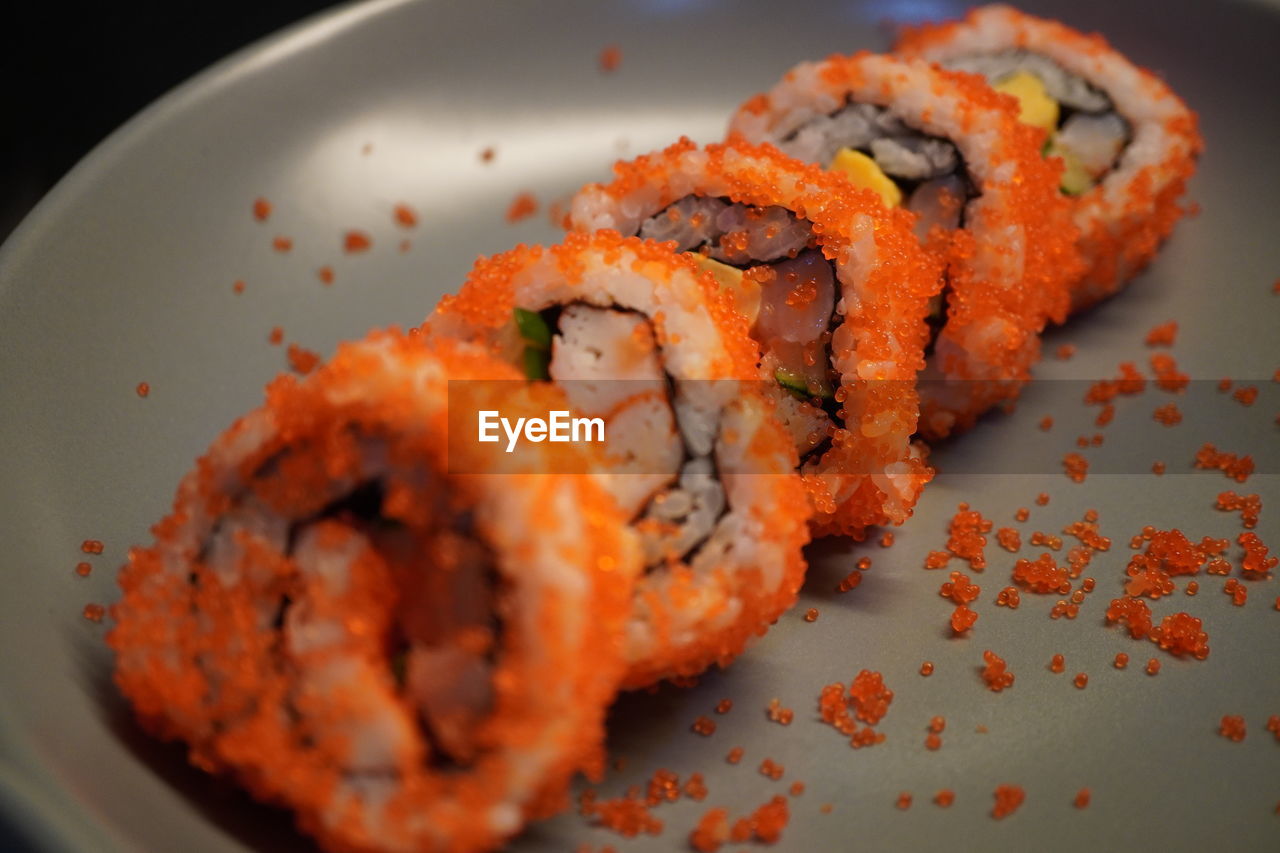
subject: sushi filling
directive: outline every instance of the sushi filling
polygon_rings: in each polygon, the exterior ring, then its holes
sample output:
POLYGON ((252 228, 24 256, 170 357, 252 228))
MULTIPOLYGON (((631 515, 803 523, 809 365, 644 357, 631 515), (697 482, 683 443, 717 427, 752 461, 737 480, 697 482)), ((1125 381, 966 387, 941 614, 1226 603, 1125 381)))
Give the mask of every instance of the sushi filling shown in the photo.
MULTIPOLYGON (((482 540, 468 511, 450 505, 448 493, 438 490, 429 531, 414 530, 383 514, 385 467, 380 445, 360 440, 362 483, 333 481, 331 494, 313 497, 328 503, 310 516, 292 522, 269 509, 255 487, 240 495, 214 525, 198 559, 216 571, 261 562, 261 545, 296 565, 297 579, 263 607, 273 614, 266 620, 281 633, 281 647, 297 669, 300 691, 326 693, 344 689, 354 664, 345 636, 360 644, 362 630, 374 632, 379 658, 388 662, 391 689, 414 711, 427 748, 427 763, 435 770, 464 769, 474 762, 482 748, 477 732, 494 707, 493 677, 501 638, 501 583, 495 554, 482 540), (365 559, 383 566, 395 589, 392 618, 365 612, 371 605, 360 590, 370 582, 365 559), (335 603, 344 612, 341 621, 330 615, 335 603)), ((370 697, 365 708, 369 719, 344 735, 350 742, 348 773, 383 775, 393 766, 397 728, 378 701, 370 697)), ((304 461, 284 453, 266 462, 253 479, 255 486, 304 461)))
POLYGON ((573 303, 536 313, 540 327, 530 336, 532 312, 517 310, 517 322, 528 351, 545 338, 545 375, 559 384, 578 413, 606 419, 605 453, 610 459, 611 491, 639 534, 648 571, 669 563, 692 561, 700 551, 724 537, 719 524, 730 510, 724 486, 719 479, 715 451, 720 415, 699 404, 696 383, 681 383, 665 371, 658 339, 651 318, 631 309, 573 303))
POLYGON ((885 107, 867 103, 848 102, 836 112, 809 120, 777 143, 779 148, 793 157, 844 173, 859 186, 877 190, 889 206, 900 204, 917 215, 916 234, 923 240, 938 226, 948 232, 964 226, 964 209, 979 193, 954 142, 913 129, 885 107))
POLYGON ((674 242, 679 251, 690 252, 739 298, 744 292, 750 296, 737 302, 752 323, 752 336, 761 346, 766 367, 793 398, 787 420, 802 456, 812 454, 826 444, 830 430, 844 425, 835 392, 841 379, 831 364, 831 339, 842 318, 838 310, 838 281, 833 264, 822 255, 810 225, 782 206, 755 207, 720 198, 688 195, 641 223, 640 238, 674 242))
POLYGON ((1068 71, 1049 57, 1019 49, 990 54, 976 54, 945 61, 947 68, 983 75, 994 88, 1016 96, 1022 105, 1022 121, 1043 127, 1049 135, 1044 154, 1062 158, 1065 168, 1061 183, 1061 191, 1070 195, 1083 194, 1102 181, 1118 164, 1133 137, 1131 124, 1117 112, 1109 96, 1080 76, 1068 71))
MULTIPOLYGON (((811 119, 776 144, 782 151, 799 159, 824 165, 847 176, 855 185, 877 191, 888 206, 903 206, 917 217, 913 230, 922 243, 964 226, 967 205, 980 194, 956 145, 948 139, 927 135, 904 122, 887 108, 868 103, 848 102, 838 111, 811 119)), ((946 320, 949 287, 944 287, 930 302, 927 318, 931 332, 925 355, 930 354, 946 320)))

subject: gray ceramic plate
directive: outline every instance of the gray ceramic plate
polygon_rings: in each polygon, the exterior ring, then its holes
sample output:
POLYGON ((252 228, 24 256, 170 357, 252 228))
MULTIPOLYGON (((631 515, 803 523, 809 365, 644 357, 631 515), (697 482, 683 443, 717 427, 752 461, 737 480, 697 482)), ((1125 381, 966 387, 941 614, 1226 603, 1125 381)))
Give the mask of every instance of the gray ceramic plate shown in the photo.
MULTIPOLYGON (((954 16, 956 2, 738 3, 684 0, 493 2, 380 2, 337 10, 242 52, 174 92, 115 134, 58 186, 4 247, 0 277, 0 813, 29 843, 52 850, 226 850, 304 846, 285 817, 186 767, 181 751, 143 738, 112 689, 102 627, 81 618, 83 604, 114 600, 113 570, 167 508, 176 480, 219 430, 258 401, 263 383, 285 365, 282 349, 266 343, 270 328, 322 353, 376 325, 416 323, 461 278, 476 255, 556 235, 543 215, 509 226, 503 213, 518 190, 547 202, 607 173, 607 163, 687 135, 714 140, 731 108, 800 59, 888 43, 883 21, 954 16), (106 542, 88 580, 73 574, 85 538, 106 542), (374 247, 360 256, 342 253, 344 231, 366 229, 374 247), (596 57, 611 42, 622 48, 621 68, 602 75, 596 57), (399 201, 417 208, 421 224, 409 232, 392 222, 399 201), (268 224, 249 215, 256 196, 275 202, 268 224), (275 235, 294 239, 288 255, 271 250, 275 235), (322 265, 335 269, 331 287, 316 279, 322 265)), ((516 848, 565 851, 582 842, 648 850, 680 846, 700 813, 718 803, 742 813, 803 780, 783 849, 1277 849, 1280 746, 1263 726, 1280 708, 1280 624, 1274 580, 1250 583, 1247 606, 1232 607, 1219 578, 1201 577, 1201 595, 1156 602, 1158 615, 1185 608, 1205 618, 1213 652, 1206 662, 1178 661, 1101 624, 1106 601, 1119 593, 1129 537, 1146 524, 1235 538, 1240 519, 1211 508, 1217 492, 1236 484, 1190 465, 1201 441, 1255 455, 1259 470, 1244 488, 1267 501, 1258 533, 1280 547, 1277 434, 1280 298, 1269 292, 1280 271, 1279 163, 1280 17, 1273 4, 1085 1, 1028 4, 1084 29, 1098 29, 1140 63, 1159 69, 1201 114, 1208 148, 1192 190, 1204 213, 1183 223, 1156 264, 1127 293, 1050 335, 1046 348, 1075 343, 1075 359, 1044 363, 1045 380, 1110 377, 1121 360, 1145 362, 1144 331, 1169 318, 1182 323, 1175 355, 1194 378, 1254 380, 1262 397, 1247 409, 1203 383, 1179 401, 1186 420, 1167 430, 1150 419, 1165 393, 1124 400, 1085 484, 1069 483, 1058 466, 1080 433, 1095 433, 1079 382, 1039 382, 1015 415, 995 417, 937 453, 943 471, 892 549, 820 542, 801 604, 735 666, 691 688, 623 698, 613 719, 611 749, 627 762, 602 788, 614 795, 660 768, 705 774, 709 798, 660 807, 665 833, 628 843, 572 814, 529 830, 516 848), (1075 621, 1048 619, 1052 599, 1027 595, 1017 612, 992 605, 1015 559, 992 544, 973 636, 951 641, 938 573, 920 569, 925 552, 943 546, 947 518, 964 499, 1002 525, 1054 533, 1095 506, 1116 546, 1089 567, 1099 586, 1075 621), (896 693, 880 746, 856 751, 813 717, 821 687, 878 669, 896 693), (986 691, 976 673, 985 647, 1005 656, 1018 681, 1002 695, 986 691), (1027 803, 1004 822, 989 817, 995 785, 1023 785, 1027 803), (707 739, 689 729, 724 696, 735 704, 707 739), (830 591, 864 554, 875 563, 856 593, 830 591), (1242 744, 1216 734, 1223 714, 1243 714, 1250 732, 1242 744), (948 719, 940 751, 925 750, 926 723, 936 713, 948 719), (797 713, 788 728, 768 721, 764 709, 774 696, 797 713), (766 756, 786 766, 781 783, 755 771, 766 756), (957 792, 948 811, 929 802, 942 787, 957 792), (1079 787, 1094 793, 1087 811, 1071 807, 1079 787), (1165 663, 1155 679, 1141 672, 1152 653, 1165 663), (1055 651, 1068 659, 1063 676, 1045 668, 1055 651), (1135 659, 1126 672, 1110 666, 1118 650, 1135 659), (723 761, 735 744, 747 750, 740 766, 723 761), (909 811, 894 808, 900 791, 915 794, 909 811), (1147 473, 1156 458, 1169 464, 1163 479, 1147 473), (1028 524, 1013 523, 1017 506, 1033 508, 1028 524), (1058 420, 1049 433, 1035 426, 1049 412, 1058 420), (1084 691, 1069 682, 1081 670, 1091 677, 1084 691)))

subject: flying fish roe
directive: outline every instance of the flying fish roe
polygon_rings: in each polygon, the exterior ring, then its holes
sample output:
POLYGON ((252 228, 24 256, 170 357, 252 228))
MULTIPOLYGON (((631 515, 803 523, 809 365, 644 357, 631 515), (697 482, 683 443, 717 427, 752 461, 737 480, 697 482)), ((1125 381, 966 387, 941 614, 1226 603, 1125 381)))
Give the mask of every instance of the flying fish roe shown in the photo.
POLYGON ((894 544, 895 538, 893 531, 887 531, 880 537, 879 542, 880 547, 886 548, 890 547, 894 544))
POLYGON ((1089 788, 1081 788, 1074 797, 1073 804, 1076 809, 1083 809, 1089 807, 1091 800, 1091 792, 1089 788))
POLYGON ((365 252, 372 247, 372 238, 368 233, 357 229, 351 229, 345 232, 343 239, 343 251, 348 254, 353 254, 365 252))
POLYGON ((1179 324, 1175 321, 1170 321, 1154 327, 1149 331, 1144 340, 1145 345, 1149 347, 1166 346, 1174 346, 1179 324))
POLYGON ((1055 350, 1055 355, 1058 360, 1068 360, 1076 354, 1077 350, 1075 345, 1069 343, 1065 343, 1058 346, 1055 350))
POLYGON ((1235 606, 1243 606, 1247 600, 1247 588, 1233 577, 1224 584, 1223 592, 1231 597, 1235 606))
POLYGON ((1187 582, 1187 584, 1184 591, 1186 595, 1193 596, 1197 594, 1199 589, 1199 584, 1194 580, 1187 582))
POLYGON ((1082 672, 1081 673, 1077 673, 1073 680, 1073 684, 1079 689, 1084 689, 1088 683, 1088 675, 1082 672))
POLYGON ((290 343, 287 349, 286 356, 290 369, 300 375, 306 375, 310 373, 319 365, 321 360, 318 354, 295 343, 290 343))
POLYGON ((1183 416, 1180 410, 1175 403, 1169 403, 1156 408, 1153 412, 1152 418, 1166 427, 1175 426, 1183 421, 1183 416))
POLYGON ((885 740, 885 734, 877 732, 873 727, 867 726, 859 730, 855 726, 850 738, 850 747, 856 749, 881 743, 885 740))
POLYGON ((1246 736, 1246 724, 1243 716, 1233 715, 1224 715, 1220 721, 1219 732, 1220 735, 1234 742, 1240 742, 1244 740, 1246 736))
POLYGON ((1062 541, 1060 537, 1051 534, 1047 534, 1042 531, 1033 531, 1029 541, 1032 546, 1038 546, 1048 547, 1052 550, 1060 550, 1062 546, 1062 541))
POLYGON ((642 833, 654 836, 662 834, 663 822, 654 816, 645 802, 629 792, 628 796, 605 800, 585 803, 582 808, 584 816, 593 820, 596 825, 628 838, 635 837, 642 833))
POLYGON ((1120 395, 1132 396, 1143 393, 1146 385, 1146 379, 1132 362, 1124 362, 1119 365, 1120 376, 1114 379, 1095 381, 1086 391, 1084 398, 1085 404, 1103 404, 1104 410, 1109 407, 1110 411, 1104 423, 1098 423, 1099 427, 1109 423, 1114 416, 1114 405, 1110 402, 1120 395))
POLYGON ((1049 613, 1051 619, 1057 619, 1065 617, 1070 620, 1077 618, 1079 611, 1079 604, 1069 602, 1065 600, 1058 600, 1049 613))
POLYGON ((1035 500, 1036 505, 1041 506, 1047 506, 1050 500, 1050 496, 1046 493, 1043 492, 1038 494, 1035 500))
POLYGON ((782 707, 780 700, 775 698, 770 701, 766 711, 767 716, 769 720, 785 726, 790 725, 794 717, 794 713, 792 709, 782 707))
POLYGON ((1130 578, 1125 585, 1125 592, 1131 597, 1145 596, 1156 599, 1173 593, 1175 587, 1171 576, 1154 561, 1148 560, 1143 554, 1133 556, 1125 572, 1130 578))
POLYGON ((870 725, 875 725, 883 718, 894 698, 894 693, 884 683, 881 673, 863 669, 850 684, 848 701, 856 718, 870 725))
POLYGON ((1216 558, 1209 561, 1205 570, 1207 574, 1223 576, 1229 575, 1231 571, 1231 565, 1226 559, 1216 558))
POLYGON ((910 808, 912 804, 912 795, 908 792, 900 792, 896 800, 895 805, 899 810, 906 810, 910 808))
POLYGON ((939 595, 961 605, 969 603, 977 599, 981 591, 981 587, 971 583, 969 577, 957 571, 952 571, 950 575, 950 581, 943 583, 940 588, 939 595))
POLYGON ((961 604, 954 609, 950 618, 950 624, 952 629, 955 634, 963 634, 972 628, 978 619, 978 614, 965 605, 961 604))
POLYGON ((836 591, 840 593, 848 592, 858 587, 862 581, 862 571, 854 570, 847 575, 836 587, 836 591))
POLYGON ((331 266, 326 265, 321 267, 317 270, 317 277, 324 285, 331 285, 335 279, 335 272, 331 266))
MULTIPOLYGON (((1197 574, 1208 558, 1208 551, 1215 545, 1215 541, 1206 539, 1199 545, 1194 544, 1177 527, 1167 531, 1155 531, 1149 538, 1149 544, 1144 554, 1131 558, 1131 563, 1137 561, 1141 567, 1143 563, 1156 566, 1172 576, 1197 574)), ((1221 547, 1225 548, 1225 541, 1221 547)))
POLYGON ((1259 391, 1256 386, 1246 386, 1236 390, 1233 394, 1233 398, 1243 406, 1252 406, 1258 397, 1259 391))
POLYGON ((755 810, 749 817, 740 819, 735 822, 730 832, 730 840, 741 843, 754 839, 766 844, 775 844, 781 837, 782 831, 789 822, 789 808, 786 798, 780 795, 775 797, 755 810))
POLYGON ((1152 658, 1148 660, 1145 670, 1147 674, 1153 676, 1158 674, 1161 668, 1161 663, 1157 658, 1152 658))
POLYGON ((1272 715, 1267 718, 1266 730, 1274 734, 1277 741, 1280 741, 1280 715, 1272 715))
POLYGON ((726 808, 714 808, 704 814, 690 835, 689 840, 691 846, 699 853, 715 853, 723 845, 729 841, 730 835, 729 814, 726 808))
POLYGON ((102 604, 91 603, 85 605, 82 610, 82 614, 83 618, 91 622, 98 623, 102 622, 106 612, 106 608, 102 604))
POLYGON ((1166 470, 1166 463, 1162 461, 1155 461, 1152 465, 1152 472, 1158 476, 1162 476, 1166 470))
POLYGON ((982 653, 985 665, 981 673, 982 678, 992 692, 1001 692, 1005 689, 1011 687, 1015 679, 1014 673, 1008 671, 1006 662, 990 650, 986 650, 982 653))
POLYGON ((931 718, 928 728, 931 732, 939 734, 945 730, 946 722, 944 716, 938 715, 931 718))
POLYGON ((807 622, 811 623, 816 621, 819 616, 819 612, 817 608, 810 608, 806 610, 803 618, 807 622))
POLYGON ((1074 452, 1070 452, 1065 455, 1063 459, 1063 465, 1066 476, 1075 483, 1083 483, 1087 477, 1089 465, 1088 461, 1081 455, 1074 452))
POLYGON ((393 208, 393 218, 396 224, 404 228, 414 228, 418 223, 418 213, 414 208, 405 203, 398 203, 393 208))
POLYGON ((722 698, 717 704, 714 710, 718 714, 726 714, 732 709, 733 703, 731 699, 727 698, 722 698))
POLYGON ((1022 557, 1016 562, 1012 574, 1013 580, 1031 592, 1039 594, 1065 594, 1070 590, 1071 585, 1067 570, 1059 566, 1050 554, 1043 553, 1034 561, 1022 557))
POLYGON ((1010 586, 1006 586, 998 592, 995 602, 996 605, 1006 607, 1010 609, 1017 609, 1020 604, 1020 592, 1016 587, 1010 586))
POLYGON ((270 201, 265 198, 259 197, 253 202, 252 209, 252 214, 254 219, 259 222, 264 222, 268 220, 272 211, 272 205, 270 201))
POLYGON ((1017 552, 1021 546, 1021 538, 1019 533, 1016 529, 1008 527, 1002 527, 998 529, 996 538, 999 545, 1007 551, 1012 552, 1017 552))
POLYGON ((1235 491, 1229 490, 1218 494, 1215 504, 1216 508, 1223 511, 1240 511, 1242 524, 1247 530, 1256 527, 1262 506, 1259 494, 1238 495, 1235 491))
POLYGON ((923 661, 919 670, 921 676, 930 676, 934 671, 934 664, 929 661, 923 661))
POLYGON ((1116 410, 1114 404, 1106 403, 1101 409, 1095 419, 1095 426, 1100 427, 1105 427, 1113 421, 1116 410))
POLYGON ((984 534, 991 531, 993 525, 992 521, 983 517, 980 512, 971 509, 967 503, 961 503, 948 525, 949 537, 946 546, 947 550, 956 557, 967 561, 973 570, 980 571, 986 567, 984 551, 987 540, 984 534))
POLYGON ((272 242, 272 248, 276 251, 282 253, 287 253, 291 251, 293 247, 293 240, 287 236, 279 235, 274 238, 272 242))
POLYGON ((995 802, 991 816, 997 819, 1002 819, 1014 813, 1021 806, 1025 799, 1025 792, 1019 785, 998 785, 994 792, 995 802))
POLYGON ((1115 669, 1126 669, 1129 659, 1129 655, 1123 652, 1118 652, 1115 657, 1113 665, 1115 669))
POLYGON ((1150 608, 1140 598, 1114 598, 1106 611, 1105 616, 1108 623, 1120 623, 1127 627, 1131 637, 1135 639, 1143 639, 1152 633, 1152 620, 1150 608))
POLYGON ((1233 386, 1233 380, 1229 378, 1225 377, 1218 381, 1217 386, 1216 385, 1218 391, 1224 393, 1230 390, 1233 386))
POLYGON ((1059 674, 1063 672, 1065 667, 1065 660, 1063 655, 1059 654, 1054 654, 1051 659, 1049 666, 1050 671, 1059 674))
POLYGON ((76 564, 75 569, 76 574, 81 577, 88 577, 92 571, 92 564, 82 561, 76 564))
POLYGON ((246 287, 246 283, 242 280, 237 280, 233 282, 233 291, 237 294, 243 293, 246 287))
POLYGON ((1280 557, 1274 556, 1268 556, 1269 548, 1256 533, 1246 532, 1239 535, 1237 542, 1246 551, 1241 563, 1241 570, 1246 578, 1254 579, 1263 577, 1280 563, 1280 557))
POLYGON ((1175 393, 1180 393, 1186 389, 1190 381, 1189 375, 1178 370, 1176 361, 1173 356, 1165 353, 1156 353, 1150 359, 1150 365, 1155 375, 1155 385, 1162 390, 1175 393))
POLYGON ((620 47, 616 44, 611 44, 603 47, 598 56, 598 65, 601 71, 605 73, 611 73, 617 70, 621 63, 622 57, 622 52, 620 47))
POLYGON ((775 762, 769 758, 765 758, 759 767, 759 773, 774 781, 780 780, 784 774, 785 770, 784 766, 775 762))
POLYGON ((935 751, 941 747, 942 743, 941 738, 935 733, 928 733, 924 742, 925 748, 931 751, 935 751))
POLYGON ((740 762, 744 754, 744 749, 741 747, 732 747, 726 757, 727 764, 728 763, 736 765, 740 762))
POLYGON ((942 808, 949 808, 954 802, 955 797, 954 792, 950 789, 942 789, 936 793, 933 799, 936 805, 942 808))
POLYGON ((88 539, 81 542, 80 550, 84 553, 98 555, 102 554, 104 550, 104 543, 100 540, 92 539, 88 539))
POLYGON ((924 562, 924 568, 929 569, 937 569, 945 567, 950 562, 951 556, 949 553, 942 551, 929 551, 924 562))
POLYGON ((145 398, 150 394, 150 384, 144 381, 137 384, 135 391, 138 397, 145 398))
POLYGON ((536 197, 530 192, 522 191, 513 198, 505 214, 506 221, 511 224, 519 222, 532 216, 537 212, 538 204, 536 197))
POLYGON ((648 781, 645 799, 645 803, 650 806, 656 806, 664 802, 675 802, 680 796, 679 775, 671 771, 663 768, 655 771, 648 781))
POLYGON ((1054 422, 1053 416, 1044 416, 1039 422, 1038 427, 1043 431, 1048 431, 1052 429, 1054 422))
POLYGON ((280 345, 284 339, 284 331, 282 327, 278 326, 274 326, 270 331, 268 337, 268 344, 275 346, 280 345))
POLYGON ((717 726, 714 720, 704 715, 700 715, 695 720, 690 729, 697 734, 707 737, 714 734, 717 726))
POLYGON ((1184 612, 1179 612, 1165 617, 1159 625, 1151 631, 1152 638, 1162 649, 1176 656, 1190 655, 1203 661, 1209 654, 1208 635, 1202 629, 1202 620, 1184 612))
POLYGON ((1238 456, 1233 453, 1218 451, 1212 443, 1206 443, 1196 452, 1195 467, 1199 469, 1219 469, 1228 477, 1240 483, 1245 482, 1255 469, 1251 455, 1238 456))

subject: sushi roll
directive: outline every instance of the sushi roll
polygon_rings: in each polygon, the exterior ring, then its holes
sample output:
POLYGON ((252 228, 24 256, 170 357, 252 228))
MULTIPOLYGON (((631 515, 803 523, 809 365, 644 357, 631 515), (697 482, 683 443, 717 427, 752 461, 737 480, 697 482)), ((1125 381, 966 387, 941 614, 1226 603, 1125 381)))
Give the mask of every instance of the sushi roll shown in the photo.
MULTIPOLYGON (((116 655, 115 680, 147 729, 162 738, 186 740, 195 766, 234 777, 257 797, 296 810, 299 826, 332 851, 474 851, 495 848, 525 823, 562 805, 572 772, 600 767, 604 714, 622 675, 621 635, 639 562, 635 541, 594 478, 558 473, 572 447, 547 445, 531 467, 483 475, 449 473, 489 464, 469 456, 467 443, 446 443, 448 379, 522 379, 478 351, 444 341, 429 352, 417 338, 380 333, 340 348, 333 360, 303 381, 283 377, 269 386, 266 403, 223 432, 181 484, 171 514, 153 528, 155 544, 134 550, 119 577, 124 596, 114 607, 109 642, 116 655)), ((566 405, 552 388, 527 388, 513 395, 508 381, 500 406, 515 415, 566 405)))
POLYGON ((840 178, 781 155, 776 149, 734 141, 701 147, 683 139, 667 149, 614 165, 615 181, 585 187, 573 198, 567 224, 578 232, 604 228, 671 243, 713 276, 732 294, 762 352, 761 374, 773 393, 797 450, 803 480, 813 507, 813 532, 862 538, 871 525, 899 524, 909 518, 920 491, 932 476, 921 447, 912 441, 920 411, 915 378, 924 365, 927 306, 940 285, 939 266, 917 247, 907 213, 884 209, 869 192, 853 189, 840 178))
POLYGON ((1072 310, 1086 307, 1114 293, 1148 264, 1185 210, 1179 203, 1203 146, 1195 115, 1158 76, 1133 64, 1098 35, 1086 35, 1055 21, 1037 18, 1000 4, 975 8, 961 21, 906 29, 896 48, 900 53, 922 57, 950 68, 981 74, 996 88, 1019 99, 1023 120, 1047 131, 1046 156, 1061 158, 1065 164, 1060 190, 1072 199, 1074 219, 1081 232, 1080 247, 1088 268, 1072 288, 1072 310))
POLYGON ((523 365, 530 379, 549 379, 561 388, 577 413, 604 419, 605 481, 642 543, 644 572, 637 584, 626 640, 626 688, 642 687, 661 679, 696 675, 714 663, 727 664, 794 602, 804 574, 808 508, 795 468, 795 452, 756 376, 757 351, 729 298, 693 261, 657 244, 601 232, 571 235, 561 244, 548 248, 524 246, 478 262, 458 294, 444 298, 424 325, 429 338, 448 336, 489 347, 509 363, 523 365))
POLYGON ((772 143, 795 158, 846 174, 856 184, 874 189, 886 205, 901 206, 915 214, 917 234, 945 266, 945 285, 931 308, 931 360, 921 385, 920 433, 932 440, 971 427, 985 410, 1017 396, 1039 354, 1039 336, 1048 321, 1062 321, 1068 307, 1068 283, 1077 276, 1081 264, 1067 202, 1058 192, 1060 165, 1039 156, 1043 133, 1020 123, 1014 102, 991 91, 980 77, 945 72, 925 62, 864 53, 796 65, 769 91, 747 100, 731 119, 730 132, 755 143, 772 143))

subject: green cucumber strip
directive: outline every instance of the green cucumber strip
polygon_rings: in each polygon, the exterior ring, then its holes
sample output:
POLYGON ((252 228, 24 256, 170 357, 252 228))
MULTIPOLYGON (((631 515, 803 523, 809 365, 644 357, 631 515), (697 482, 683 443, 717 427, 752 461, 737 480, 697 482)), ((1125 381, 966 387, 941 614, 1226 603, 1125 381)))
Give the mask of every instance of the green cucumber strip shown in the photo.
POLYGON ((516 307, 513 312, 516 324, 521 336, 530 346, 545 350, 550 348, 552 335, 550 328, 539 313, 516 307))
POLYGON ((808 381, 803 377, 780 366, 775 372, 775 379, 785 389, 801 399, 807 400, 815 396, 825 399, 831 399, 834 395, 825 382, 819 386, 816 394, 811 390, 808 381))
POLYGON ((538 381, 549 380, 549 365, 551 355, 549 349, 536 347, 531 345, 523 349, 523 370, 528 379, 538 381))

